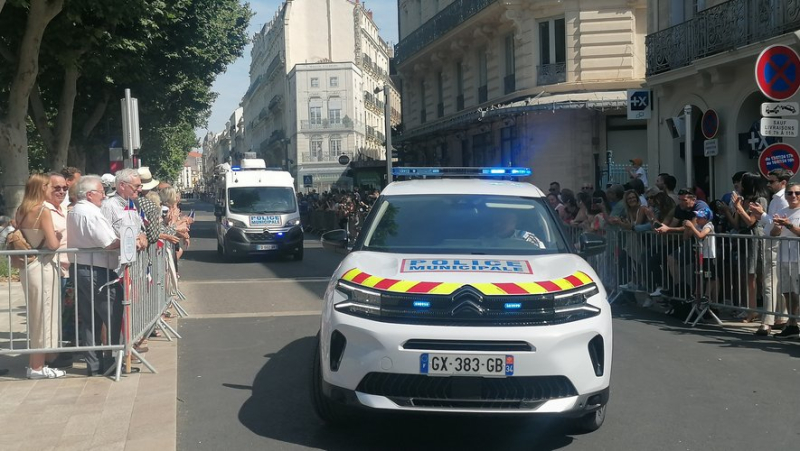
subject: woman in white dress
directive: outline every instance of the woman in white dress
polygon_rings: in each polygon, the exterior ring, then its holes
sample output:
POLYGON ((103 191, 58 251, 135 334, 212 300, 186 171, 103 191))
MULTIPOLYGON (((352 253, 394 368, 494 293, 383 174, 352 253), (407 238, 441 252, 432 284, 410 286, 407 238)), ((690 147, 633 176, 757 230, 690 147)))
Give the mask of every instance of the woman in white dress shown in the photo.
MULTIPOLYGON (((25 295, 28 313, 27 317, 30 347, 37 349, 55 348, 59 347, 60 304, 59 269, 54 254, 42 254, 20 271, 20 279, 25 295)), ((33 249, 48 250, 57 250, 60 243, 60 234, 55 231, 51 215, 44 205, 49 187, 49 176, 41 174, 34 174, 29 179, 26 185, 24 197, 15 217, 17 226, 33 249)), ((28 379, 51 379, 65 376, 65 372, 45 365, 47 355, 43 353, 30 354, 27 375, 28 379)))

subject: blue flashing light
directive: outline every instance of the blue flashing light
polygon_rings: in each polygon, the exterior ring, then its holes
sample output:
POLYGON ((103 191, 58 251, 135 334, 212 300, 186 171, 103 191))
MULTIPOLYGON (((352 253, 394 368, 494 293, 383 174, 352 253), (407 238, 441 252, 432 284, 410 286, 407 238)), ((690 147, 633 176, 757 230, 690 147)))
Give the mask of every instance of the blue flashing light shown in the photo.
POLYGON ((283 236, 283 232, 278 232, 276 235, 279 237, 282 237, 283 236))
POLYGON ((413 306, 416 308, 429 308, 430 306, 430 302, 428 301, 422 301, 418 300, 413 302, 413 306))
POLYGON ((513 303, 509 302, 511 303, 506 303, 504 304, 504 308, 508 310, 516 309, 520 309, 522 308, 522 304, 520 303, 513 303))
POLYGON ((520 177, 529 176, 533 173, 530 168, 516 167, 439 167, 435 168, 431 167, 394 167, 392 170, 393 176, 404 177, 520 177))
POLYGON ((232 166, 231 169, 233 171, 241 171, 241 167, 239 166, 232 166))

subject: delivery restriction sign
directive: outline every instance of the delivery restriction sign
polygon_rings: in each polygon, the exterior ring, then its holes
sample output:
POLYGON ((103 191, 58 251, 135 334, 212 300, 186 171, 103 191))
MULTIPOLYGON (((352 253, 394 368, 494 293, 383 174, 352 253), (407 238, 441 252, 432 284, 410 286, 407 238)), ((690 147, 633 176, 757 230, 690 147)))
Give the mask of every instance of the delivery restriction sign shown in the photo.
POLYGON ((760 154, 758 162, 760 171, 763 176, 767 177, 769 172, 776 169, 787 169, 796 174, 800 168, 800 156, 794 147, 785 143, 777 143, 769 146, 760 154))
POLYGON ((791 98, 800 88, 800 57, 792 48, 784 45, 772 45, 762 51, 757 60, 755 70, 755 76, 758 87, 766 97, 776 101, 781 101, 791 98))

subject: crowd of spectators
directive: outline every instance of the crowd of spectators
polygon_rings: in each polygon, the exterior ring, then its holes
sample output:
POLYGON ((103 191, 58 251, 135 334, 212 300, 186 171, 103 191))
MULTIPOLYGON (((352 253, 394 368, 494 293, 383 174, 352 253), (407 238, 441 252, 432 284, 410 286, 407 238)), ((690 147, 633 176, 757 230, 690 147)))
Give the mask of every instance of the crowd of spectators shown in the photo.
POLYGON ((769 312, 797 315, 800 290, 799 243, 792 241, 769 241, 768 236, 800 237, 800 201, 793 192, 800 192, 800 186, 789 182, 794 173, 785 169, 772 170, 767 177, 745 170, 732 176, 732 189, 718 199, 709 201, 704 191, 695 186, 676 190, 677 178, 667 173, 658 174, 654 186, 648 186, 641 160, 634 159, 628 173, 630 178, 625 184, 610 184, 599 190, 591 183, 583 183, 577 193, 554 182, 549 185, 547 200, 571 235, 588 232, 606 235, 614 258, 614 281, 625 290, 644 291, 649 294, 644 306, 653 305, 654 300, 677 298, 727 304, 737 308, 737 318, 746 323, 761 323, 756 335, 770 335, 773 330, 782 330, 777 337, 799 338, 800 331, 795 320, 782 321, 769 312))
MULTIPOLYGON (((4 218, 3 241, 9 249, 32 249, 56 251, 69 248, 84 249, 103 249, 107 252, 40 254, 34 258, 11 259, 17 262, 28 312, 28 329, 32 347, 42 349, 55 348, 77 339, 81 345, 119 344, 122 326, 123 288, 121 284, 120 239, 123 223, 131 221, 139 232, 136 241, 137 250, 143 250, 163 240, 184 247, 189 246, 189 228, 194 219, 180 212, 180 194, 168 184, 154 179, 148 168, 124 169, 113 175, 82 175, 77 168, 68 167, 59 172, 32 175, 27 182, 23 199, 13 219, 4 218), (76 311, 78 328, 74 330, 76 311)), ((65 376, 65 370, 73 366, 73 353, 56 354, 30 354, 27 375, 28 379, 53 379, 65 376)), ((113 365, 113 359, 102 351, 83 352, 87 376, 101 375, 113 365)), ((147 351, 146 339, 134 344, 140 354, 147 351)))
POLYGON ((381 192, 376 189, 359 189, 347 190, 331 189, 320 194, 313 190, 308 193, 298 193, 298 202, 301 218, 304 228, 313 231, 320 232, 330 228, 326 225, 320 226, 313 223, 312 217, 320 212, 331 212, 335 217, 335 228, 351 230, 354 237, 360 229, 361 224, 381 192))

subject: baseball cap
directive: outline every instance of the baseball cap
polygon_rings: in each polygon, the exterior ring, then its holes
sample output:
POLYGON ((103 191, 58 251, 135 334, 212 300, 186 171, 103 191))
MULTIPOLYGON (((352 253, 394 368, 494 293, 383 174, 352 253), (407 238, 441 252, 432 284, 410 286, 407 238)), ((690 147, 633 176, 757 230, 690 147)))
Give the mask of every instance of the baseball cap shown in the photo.
POLYGON ((115 180, 115 176, 109 173, 108 173, 101 175, 101 181, 104 186, 111 186, 114 184, 115 180))
POLYGON ((697 218, 711 220, 713 219, 713 214, 709 208, 703 208, 694 212, 694 214, 697 218))

